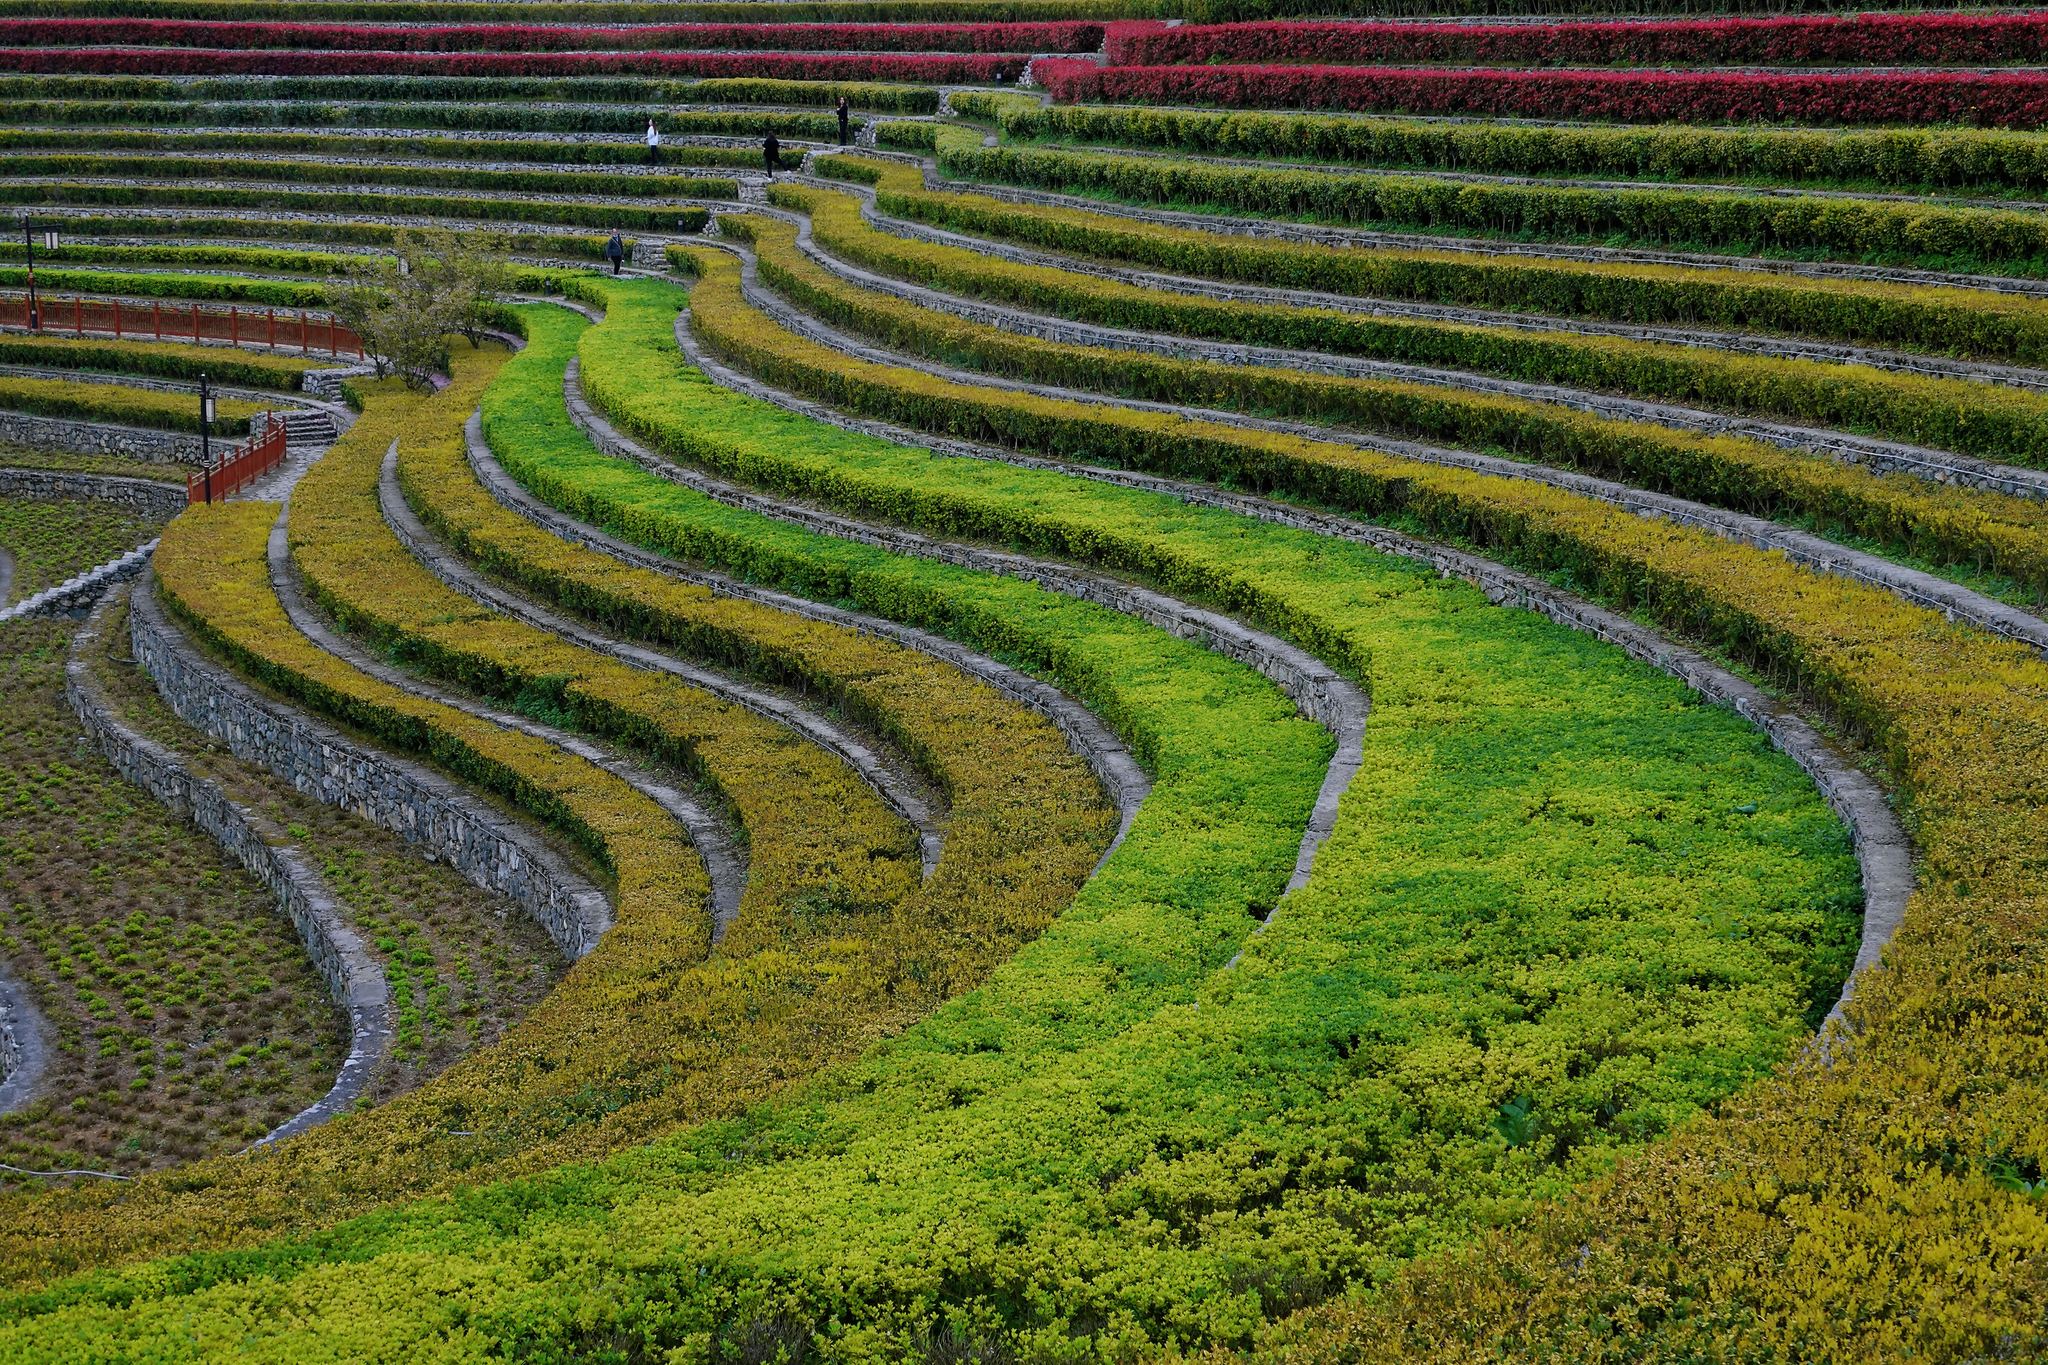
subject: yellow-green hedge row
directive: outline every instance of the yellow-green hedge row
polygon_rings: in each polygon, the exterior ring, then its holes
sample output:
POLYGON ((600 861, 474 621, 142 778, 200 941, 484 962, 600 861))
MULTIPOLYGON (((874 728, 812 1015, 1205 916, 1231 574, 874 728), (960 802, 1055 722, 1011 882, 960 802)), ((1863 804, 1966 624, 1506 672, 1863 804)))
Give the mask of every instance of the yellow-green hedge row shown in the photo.
POLYGON ((1708 348, 1598 336, 1223 300, 1133 285, 1084 273, 1014 262, 969 249, 896 236, 868 225, 852 196, 779 183, 770 189, 771 202, 810 213, 814 240, 834 255, 867 268, 941 290, 1101 325, 1469 370, 1529 381, 1617 392, 1865 433, 2010 463, 2040 464, 2048 447, 2048 396, 2018 388, 1900 373, 1868 366, 1740 354, 1708 348))
POLYGON ((193 381, 203 373, 218 383, 286 392, 297 391, 304 373, 319 363, 287 355, 188 344, 21 335, 0 335, 0 363, 70 369, 104 371, 193 381))
MULTIPOLYGON (((1710 640, 1803 691, 1869 744, 1899 782, 1920 854, 1921 886, 1881 971, 1861 983, 1834 1066, 1796 1065, 1623 1169, 1584 1200, 1540 1208, 1475 1254, 1418 1268, 1394 1292, 1309 1318, 1290 1347, 1301 1359, 1492 1359, 1504 1340, 1528 1357, 1891 1360, 1908 1353, 1952 1359, 2040 1340, 2040 1306, 2048 1300, 2048 1206, 2014 1188, 2048 1168, 2048 1129, 2038 1123, 2048 1071, 2048 901, 2039 894, 2038 867, 2048 848, 2048 664, 1873 590, 1795 570, 1782 560, 1521 481, 1377 462, 1346 477, 1302 477, 1294 491, 1475 543, 1527 567, 1568 574, 1583 589, 1710 640)), ((691 318, 732 348, 768 349, 758 315, 739 308, 735 268, 708 259, 691 318)), ((1189 424, 1143 421, 1145 443, 1167 468, 1194 452, 1189 424)))
MULTIPOLYGON (((198 395, 130 387, 126 385, 18 375, 0 374, 0 408, 39 416, 124 425, 198 434, 202 428, 198 395)), ((217 398, 212 434, 223 439, 247 435, 253 418, 266 409, 260 404, 239 399, 217 398)), ((0 359, 12 358, 0 352, 0 359)))
MULTIPOLYGON (((1578 468, 1734 510, 1803 519, 1940 562, 1998 572, 2048 596, 2048 507, 2025 499, 1935 485, 1906 474, 1883 474, 1743 437, 1708 436, 1586 414, 1555 404, 1402 381, 1322 376, 1306 372, 1180 360, 1141 352, 1054 343, 965 320, 846 283, 797 251, 794 226, 775 220, 735 216, 723 220, 730 234, 755 240, 763 279, 799 306, 889 346, 1014 378, 1114 393, 1178 405, 1197 405, 1304 418, 1524 457, 1549 465, 1578 468)), ((837 397, 861 411, 971 440, 988 430, 1010 445, 1021 442, 1001 413, 1055 411, 1053 399, 949 385, 900 367, 842 375, 837 397)), ((1217 467, 1211 474, 1237 482, 1264 483, 1255 458, 1244 468, 1217 467)), ((1133 454, 1095 442, 1096 457, 1130 464, 1133 454)), ((1070 453, 1091 447, 1077 440, 1063 446, 1070 453)))
POLYGON ((1147 222, 1115 214, 1007 202, 981 194, 925 190, 918 170, 856 157, 830 156, 813 163, 820 174, 875 183, 879 208, 888 214, 944 228, 1129 266, 1256 284, 1356 296, 1422 300, 1545 315, 1776 332, 1863 344, 2032 363, 2048 360, 2048 301, 1984 291, 1680 266, 1585 263, 1533 256, 1390 249, 1363 251, 1289 243, 1147 222))

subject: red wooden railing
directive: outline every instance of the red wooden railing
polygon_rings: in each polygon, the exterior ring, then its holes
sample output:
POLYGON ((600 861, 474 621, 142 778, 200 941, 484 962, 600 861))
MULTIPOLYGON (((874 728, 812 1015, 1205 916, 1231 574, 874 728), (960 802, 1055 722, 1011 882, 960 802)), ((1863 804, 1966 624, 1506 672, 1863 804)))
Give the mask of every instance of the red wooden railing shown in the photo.
MULTIPOLYGON (((330 315, 309 314, 305 311, 213 306, 164 300, 132 301, 41 296, 38 300, 41 332, 77 335, 96 334, 159 340, 213 340, 300 353, 359 359, 364 355, 360 338, 330 315)), ((26 329, 29 325, 28 298, 25 294, 0 294, 0 329, 26 329)))
POLYGON ((222 500, 257 480, 284 460, 287 446, 287 423, 280 414, 266 412, 264 429, 241 447, 232 450, 212 467, 210 481, 207 470, 189 475, 187 482, 188 504, 222 500))

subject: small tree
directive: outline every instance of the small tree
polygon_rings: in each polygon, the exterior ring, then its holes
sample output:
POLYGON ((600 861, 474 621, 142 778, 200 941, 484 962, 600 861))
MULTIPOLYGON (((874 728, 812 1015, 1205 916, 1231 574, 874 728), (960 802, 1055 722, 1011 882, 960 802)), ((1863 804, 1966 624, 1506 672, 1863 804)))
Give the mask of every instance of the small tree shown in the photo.
POLYGON ((433 374, 448 364, 444 337, 457 331, 478 345, 509 282, 505 239, 496 236, 464 237, 445 229, 402 229, 396 234, 393 257, 364 258, 350 263, 349 281, 334 303, 335 314, 358 334, 379 378, 395 372, 416 390, 431 386, 433 374))

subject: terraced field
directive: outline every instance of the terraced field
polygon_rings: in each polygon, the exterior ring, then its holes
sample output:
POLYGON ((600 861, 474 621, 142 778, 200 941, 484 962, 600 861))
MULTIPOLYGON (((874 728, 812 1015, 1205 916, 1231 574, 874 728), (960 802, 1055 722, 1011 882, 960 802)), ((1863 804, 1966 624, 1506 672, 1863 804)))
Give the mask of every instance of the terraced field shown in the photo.
POLYGON ((27 234, 0 252, 0 641, 9 641, 0 873, 0 1359, 812 1361, 1984 1361, 2048 1351, 2047 901, 2048 499, 2048 18, 2027 10, 1789 7, 1697 15, 1551 0, 1330 9, 1283 0, 763 0, 745 5, 639 0, 0 0, 0 196, 27 234), (468 290, 409 342, 404 312, 468 290), (213 477, 195 483, 205 378, 213 477))

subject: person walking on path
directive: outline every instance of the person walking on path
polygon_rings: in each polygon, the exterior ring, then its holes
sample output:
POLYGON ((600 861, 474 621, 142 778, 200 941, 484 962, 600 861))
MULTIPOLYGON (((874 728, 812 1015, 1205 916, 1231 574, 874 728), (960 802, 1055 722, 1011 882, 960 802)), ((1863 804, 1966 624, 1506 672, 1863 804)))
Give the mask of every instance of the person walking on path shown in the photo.
POLYGON ((849 102, 846 96, 842 94, 837 101, 836 110, 838 123, 839 145, 843 147, 849 144, 849 129, 850 111, 849 102))
POLYGON ((660 145, 661 139, 654 119, 650 116, 645 135, 645 140, 648 151, 649 165, 661 165, 660 145))
POLYGON ((621 235, 616 229, 611 235, 604 248, 604 255, 611 263, 614 275, 620 274, 625 251, 621 235))
POLYGON ((765 168, 769 179, 772 179, 779 165, 779 141, 771 132, 765 138, 763 144, 763 155, 765 168))

